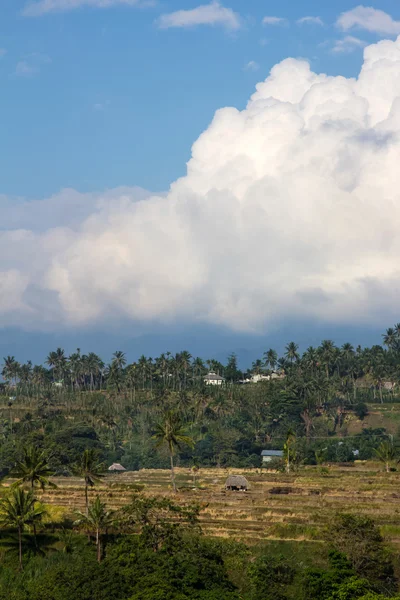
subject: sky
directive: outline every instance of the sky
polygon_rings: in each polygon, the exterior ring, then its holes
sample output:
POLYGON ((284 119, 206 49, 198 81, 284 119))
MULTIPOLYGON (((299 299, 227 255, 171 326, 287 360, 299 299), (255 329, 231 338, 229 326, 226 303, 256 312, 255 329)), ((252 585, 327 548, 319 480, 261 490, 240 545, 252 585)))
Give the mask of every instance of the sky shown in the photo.
POLYGON ((118 341, 134 354, 144 345, 153 355, 183 343, 206 355, 213 351, 216 336, 222 341, 217 350, 260 347, 270 339, 279 344, 289 334, 288 322, 304 344, 317 331, 324 338, 370 332, 370 339, 379 342, 378 332, 400 320, 397 310, 399 285, 397 226, 399 220, 400 46, 400 5, 398 0, 386 0, 364 5, 344 0, 328 3, 315 0, 270 2, 262 0, 210 2, 199 0, 2 0, 0 11, 0 212, 0 352, 39 359, 46 343, 84 347, 89 341, 111 351, 118 341))

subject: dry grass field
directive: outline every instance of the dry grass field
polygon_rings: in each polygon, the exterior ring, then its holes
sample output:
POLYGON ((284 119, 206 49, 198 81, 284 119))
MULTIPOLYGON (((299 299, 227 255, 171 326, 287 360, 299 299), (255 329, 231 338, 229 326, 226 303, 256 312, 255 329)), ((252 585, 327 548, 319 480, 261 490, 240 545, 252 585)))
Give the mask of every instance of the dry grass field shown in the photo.
MULTIPOLYGON (((369 462, 347 467, 332 466, 328 468, 308 467, 294 474, 288 475, 258 469, 248 470, 201 469, 197 475, 195 487, 190 469, 177 469, 178 494, 174 496, 170 483, 170 472, 166 470, 144 470, 108 476, 89 493, 92 498, 98 493, 111 509, 127 504, 135 490, 145 494, 170 496, 183 503, 201 503, 201 523, 204 533, 213 536, 228 537, 249 543, 271 540, 304 541, 319 543, 322 529, 329 518, 338 511, 369 515, 377 522, 387 542, 400 544, 400 472, 386 473, 379 464, 369 462), (224 488, 226 477, 232 473, 244 474, 251 486, 248 492, 227 492, 224 488)), ((54 479, 58 489, 49 489, 40 494, 42 501, 48 505, 53 518, 62 517, 84 507, 84 489, 82 480, 72 477, 54 479)))

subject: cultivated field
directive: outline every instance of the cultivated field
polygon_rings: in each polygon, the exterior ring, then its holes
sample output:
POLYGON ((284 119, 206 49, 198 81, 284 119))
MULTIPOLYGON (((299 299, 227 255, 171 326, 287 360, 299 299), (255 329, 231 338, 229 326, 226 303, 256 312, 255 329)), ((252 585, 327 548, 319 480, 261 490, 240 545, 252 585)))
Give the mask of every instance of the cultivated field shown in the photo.
MULTIPOLYGON (((92 498, 98 493, 110 508, 117 508, 128 502, 135 490, 145 494, 173 496, 179 502, 201 503, 201 523, 204 533, 214 536, 230 537, 245 542, 258 542, 264 540, 285 540, 319 542, 324 524, 336 511, 370 515, 380 527, 385 538, 392 543, 400 543, 400 472, 385 473, 380 465, 369 462, 346 467, 332 466, 328 468, 308 467, 292 475, 263 471, 259 469, 247 470, 201 469, 197 475, 195 487, 193 483, 193 474, 187 469, 177 469, 178 495, 173 495, 170 484, 170 472, 165 470, 143 470, 135 472, 127 472, 117 476, 108 476, 89 493, 92 498), (248 492, 227 492, 223 489, 226 478, 231 473, 244 474, 251 486, 248 492)), ((59 488, 39 494, 42 501, 49 505, 54 516, 67 514, 84 507, 84 489, 82 480, 73 477, 53 479, 59 488)))

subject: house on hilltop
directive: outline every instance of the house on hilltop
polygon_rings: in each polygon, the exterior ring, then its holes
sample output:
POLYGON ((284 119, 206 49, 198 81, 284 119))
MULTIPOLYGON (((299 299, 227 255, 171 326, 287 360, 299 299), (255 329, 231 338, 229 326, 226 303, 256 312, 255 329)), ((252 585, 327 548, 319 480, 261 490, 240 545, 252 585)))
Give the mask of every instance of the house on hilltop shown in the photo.
POLYGON ((223 377, 219 375, 214 372, 209 372, 204 378, 204 383, 207 385, 221 385, 226 381, 223 377))

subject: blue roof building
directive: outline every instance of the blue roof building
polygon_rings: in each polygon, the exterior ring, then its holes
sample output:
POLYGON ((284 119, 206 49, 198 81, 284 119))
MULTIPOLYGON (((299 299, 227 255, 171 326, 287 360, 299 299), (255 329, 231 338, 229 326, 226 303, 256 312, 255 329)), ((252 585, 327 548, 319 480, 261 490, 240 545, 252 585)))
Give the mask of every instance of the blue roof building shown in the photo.
POLYGON ((271 462, 273 459, 278 458, 282 458, 283 456, 283 451, 281 450, 262 450, 261 455, 263 463, 266 462, 271 462))

